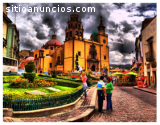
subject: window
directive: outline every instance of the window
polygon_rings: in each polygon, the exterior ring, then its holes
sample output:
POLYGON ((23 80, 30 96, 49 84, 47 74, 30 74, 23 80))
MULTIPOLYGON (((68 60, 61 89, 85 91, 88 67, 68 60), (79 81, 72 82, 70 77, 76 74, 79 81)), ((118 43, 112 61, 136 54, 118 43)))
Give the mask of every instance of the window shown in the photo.
POLYGON ((76 35, 78 35, 78 31, 76 31, 76 35))
POLYGON ((53 47, 50 47, 51 50, 53 50, 53 47))
POLYGON ((77 22, 75 25, 75 28, 77 28, 77 22))
POLYGON ((52 68, 52 63, 50 63, 50 68, 52 68))
POLYGON ((36 53, 35 58, 37 58, 37 54, 36 53))
POLYGON ((103 39, 103 43, 106 43, 106 41, 107 40, 103 39))
POLYGON ((49 54, 46 54, 46 56, 49 56, 49 54))
POLYGON ((78 28, 80 28, 80 24, 78 24, 78 28))
POLYGON ((72 37, 72 31, 70 31, 70 37, 72 37))
POLYGON ((37 67, 37 63, 36 61, 36 65, 37 67))
POLYGON ((80 32, 80 36, 82 36, 82 32, 80 32))
POLYGON ((79 50, 78 52, 78 56, 81 56, 81 52, 79 50))
POLYGON ((104 60, 106 60, 106 56, 104 56, 104 60))

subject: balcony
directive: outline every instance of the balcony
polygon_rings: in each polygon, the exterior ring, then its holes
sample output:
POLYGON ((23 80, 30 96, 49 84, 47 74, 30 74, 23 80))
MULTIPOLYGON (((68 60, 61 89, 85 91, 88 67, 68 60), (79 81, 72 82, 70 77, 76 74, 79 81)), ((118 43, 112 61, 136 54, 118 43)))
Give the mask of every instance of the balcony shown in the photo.
POLYGON ((145 53, 146 57, 146 61, 149 62, 150 62, 154 61, 153 54, 152 55, 151 51, 147 51, 149 52, 145 53))

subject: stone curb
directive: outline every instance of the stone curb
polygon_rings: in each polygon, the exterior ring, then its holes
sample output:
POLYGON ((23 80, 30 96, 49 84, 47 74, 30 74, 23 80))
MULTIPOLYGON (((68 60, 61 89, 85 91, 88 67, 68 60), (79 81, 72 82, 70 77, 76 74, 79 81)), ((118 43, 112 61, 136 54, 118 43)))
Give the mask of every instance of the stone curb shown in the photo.
POLYGON ((136 89, 147 92, 153 94, 157 95, 157 93, 145 90, 137 87, 138 86, 133 86, 134 89, 136 89))
POLYGON ((69 119, 63 122, 85 122, 91 118, 95 111, 95 105, 96 101, 97 89, 95 89, 90 103, 90 106, 87 107, 86 105, 85 107, 89 108, 85 111, 85 112, 75 117, 69 119))

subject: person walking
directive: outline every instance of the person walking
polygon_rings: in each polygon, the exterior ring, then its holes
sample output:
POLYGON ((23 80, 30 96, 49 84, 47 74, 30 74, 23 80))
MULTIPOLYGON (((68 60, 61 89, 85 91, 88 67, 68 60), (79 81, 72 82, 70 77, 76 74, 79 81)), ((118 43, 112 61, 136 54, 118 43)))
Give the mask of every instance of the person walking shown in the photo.
POLYGON ((112 92, 113 88, 112 80, 108 77, 107 76, 107 80, 106 91, 107 95, 106 99, 107 103, 106 108, 107 110, 112 111, 113 110, 112 107, 112 98, 111 100, 112 96, 112 92))
POLYGON ((87 85, 86 80, 87 82, 87 77, 85 72, 83 72, 82 75, 83 88, 85 96, 85 99, 87 99, 87 94, 86 90, 88 86, 87 85))
POLYGON ((103 81, 104 81, 104 76, 100 76, 100 81, 98 81, 97 86, 98 102, 98 111, 101 113, 103 113, 102 106, 103 108, 103 99, 104 101, 106 96, 107 98, 107 95, 105 91, 105 85, 103 81))

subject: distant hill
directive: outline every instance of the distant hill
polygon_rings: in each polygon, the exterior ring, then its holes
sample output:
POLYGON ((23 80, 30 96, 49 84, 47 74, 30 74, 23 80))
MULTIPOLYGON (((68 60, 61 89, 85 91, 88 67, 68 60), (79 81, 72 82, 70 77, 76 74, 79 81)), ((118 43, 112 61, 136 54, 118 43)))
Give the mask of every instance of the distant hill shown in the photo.
POLYGON ((110 67, 113 66, 114 67, 121 68, 130 69, 131 67, 131 65, 129 64, 123 65, 111 64, 110 63, 110 67))

